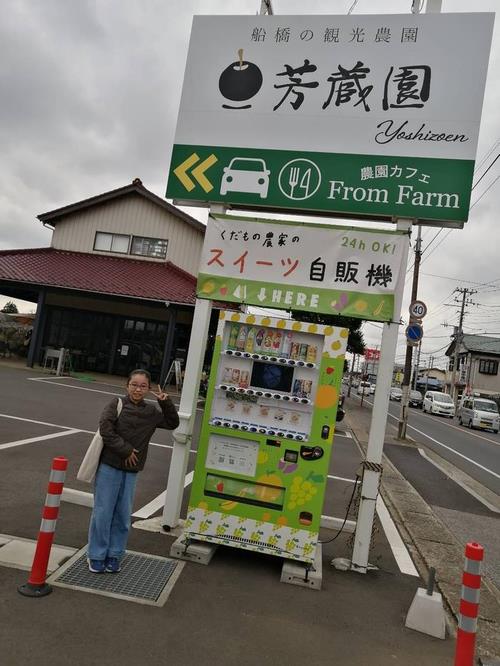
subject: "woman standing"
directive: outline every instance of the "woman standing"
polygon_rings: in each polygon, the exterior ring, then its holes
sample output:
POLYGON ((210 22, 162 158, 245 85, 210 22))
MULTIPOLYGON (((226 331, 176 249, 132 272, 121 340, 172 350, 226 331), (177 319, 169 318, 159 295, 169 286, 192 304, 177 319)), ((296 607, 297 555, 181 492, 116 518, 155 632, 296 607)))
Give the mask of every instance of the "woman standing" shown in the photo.
POLYGON ((113 399, 105 408, 98 424, 104 445, 95 479, 94 505, 89 528, 88 561, 89 570, 94 573, 116 573, 120 571, 120 561, 124 554, 131 522, 131 514, 138 472, 144 468, 150 440, 156 428, 176 429, 179 423, 177 411, 169 396, 158 387, 158 392, 151 391, 156 398, 161 411, 151 404, 145 402, 144 398, 150 389, 150 375, 146 370, 137 369, 129 375, 127 383, 127 396, 121 399, 121 412, 118 398, 113 399))

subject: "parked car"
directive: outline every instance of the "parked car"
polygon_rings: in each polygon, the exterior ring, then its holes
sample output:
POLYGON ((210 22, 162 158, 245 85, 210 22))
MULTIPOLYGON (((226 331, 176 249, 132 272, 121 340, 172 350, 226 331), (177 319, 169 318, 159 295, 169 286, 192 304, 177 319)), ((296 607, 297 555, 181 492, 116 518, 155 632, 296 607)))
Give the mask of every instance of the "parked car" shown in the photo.
POLYGON ((401 388, 397 387, 391 387, 390 392, 390 400, 397 401, 401 401, 402 396, 402 392, 401 388))
POLYGON ((470 428, 475 428, 492 430, 495 434, 499 432, 500 424, 500 418, 496 402, 484 398, 469 396, 462 401, 457 411, 458 422, 470 428))
POLYGON ((409 400, 408 402, 409 406, 413 407, 422 408, 423 403, 423 399, 422 395, 419 391, 413 390, 412 389, 409 393, 409 400))
POLYGON ((449 418, 453 418, 455 413, 455 405, 450 395, 436 391, 426 391, 423 402, 423 413, 427 412, 433 414, 448 416, 449 418))
POLYGON ((371 386, 370 382, 366 381, 360 381, 357 390, 358 395, 369 395, 371 386))

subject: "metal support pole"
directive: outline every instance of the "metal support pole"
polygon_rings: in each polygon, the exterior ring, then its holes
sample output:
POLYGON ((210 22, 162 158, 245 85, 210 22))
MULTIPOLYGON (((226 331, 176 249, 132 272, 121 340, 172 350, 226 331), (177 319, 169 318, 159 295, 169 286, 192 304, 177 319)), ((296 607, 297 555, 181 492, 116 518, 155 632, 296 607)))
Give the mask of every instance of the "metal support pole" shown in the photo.
POLYGON ((208 333, 212 303, 208 300, 196 299, 195 307, 183 385, 178 413, 180 421, 179 427, 173 432, 174 444, 170 466, 162 519, 164 528, 169 530, 175 527, 179 522, 186 473, 198 398, 200 380, 208 333))
MULTIPOLYGON (((393 322, 384 323, 382 336, 379 372, 374 399, 372 414, 361 493, 361 498, 357 521, 351 568, 360 573, 366 573, 368 568, 368 561, 373 523, 381 471, 381 464, 388 411, 390 387, 397 343, 404 287, 404 271, 396 288, 395 294, 393 322)), ((399 219, 398 224, 398 230, 410 233, 412 221, 408 219, 399 219)), ((409 238, 402 256, 402 267, 407 265, 409 246, 409 238)))

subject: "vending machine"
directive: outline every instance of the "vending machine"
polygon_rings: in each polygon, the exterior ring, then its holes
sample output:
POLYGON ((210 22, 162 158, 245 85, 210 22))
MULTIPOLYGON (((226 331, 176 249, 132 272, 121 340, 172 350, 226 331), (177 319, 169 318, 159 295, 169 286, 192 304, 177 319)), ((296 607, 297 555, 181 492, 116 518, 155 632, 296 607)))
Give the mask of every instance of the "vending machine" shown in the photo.
POLYGON ((311 564, 314 560, 332 447, 348 332, 346 329, 228 311, 220 312, 205 409, 190 500, 184 529, 185 539, 211 542, 262 552, 311 564))

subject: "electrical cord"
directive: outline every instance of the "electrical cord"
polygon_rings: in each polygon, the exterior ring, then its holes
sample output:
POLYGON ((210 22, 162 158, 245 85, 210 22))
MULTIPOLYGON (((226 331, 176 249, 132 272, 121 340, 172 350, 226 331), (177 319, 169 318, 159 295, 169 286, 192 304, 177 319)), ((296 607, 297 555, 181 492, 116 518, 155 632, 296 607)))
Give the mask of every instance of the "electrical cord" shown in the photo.
POLYGON ((324 541, 318 541, 318 543, 323 544, 331 543, 340 535, 344 528, 347 521, 350 508, 355 495, 356 490, 358 486, 360 478, 360 474, 356 474, 356 478, 353 486, 353 490, 349 501, 344 520, 339 530, 335 536, 328 540, 324 541))

